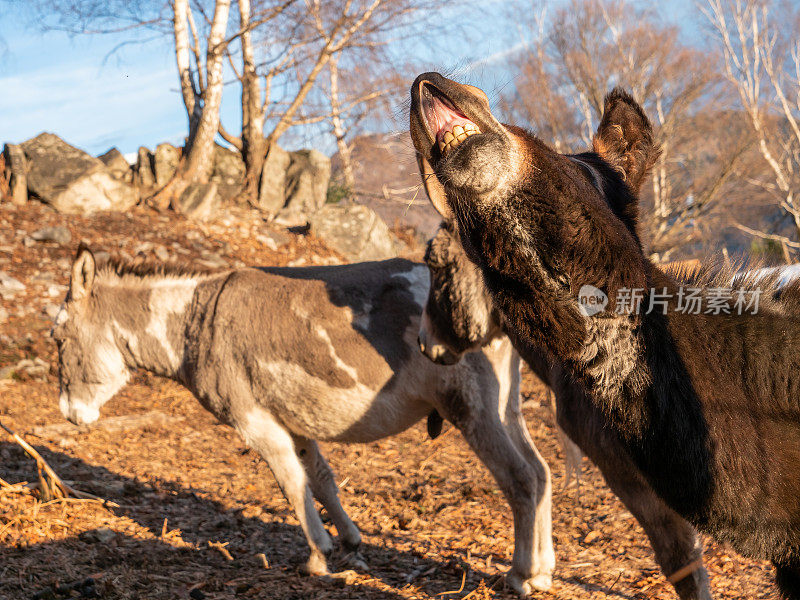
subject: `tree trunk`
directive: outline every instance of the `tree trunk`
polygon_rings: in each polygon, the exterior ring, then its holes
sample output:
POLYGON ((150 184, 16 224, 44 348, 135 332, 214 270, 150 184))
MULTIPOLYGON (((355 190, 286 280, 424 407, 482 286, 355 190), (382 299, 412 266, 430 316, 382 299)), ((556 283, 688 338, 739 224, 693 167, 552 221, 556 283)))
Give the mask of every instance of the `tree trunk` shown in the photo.
POLYGON ((216 0, 214 14, 208 39, 205 65, 206 73, 206 85, 198 99, 189 65, 189 50, 187 19, 188 0, 175 0, 175 32, 176 54, 182 93, 189 117, 190 128, 184 152, 174 177, 151 201, 156 208, 163 209, 173 205, 191 183, 206 183, 213 171, 214 140, 220 125, 220 108, 223 88, 222 65, 225 37, 231 0, 216 0))
POLYGON ((255 66, 255 61, 250 28, 250 17, 251 11, 250 0, 238 0, 240 17, 240 26, 242 34, 240 39, 243 59, 242 86, 242 154, 246 169, 244 193, 252 200, 256 200, 258 196, 260 179, 266 154, 267 147, 263 132, 264 124, 264 113, 262 109, 262 94, 255 66))
POLYGON ((338 58, 332 58, 329 63, 330 83, 331 121, 341 163, 345 187, 350 195, 354 194, 355 184, 355 179, 351 153, 349 145, 346 140, 346 132, 342 118, 338 84, 338 58))

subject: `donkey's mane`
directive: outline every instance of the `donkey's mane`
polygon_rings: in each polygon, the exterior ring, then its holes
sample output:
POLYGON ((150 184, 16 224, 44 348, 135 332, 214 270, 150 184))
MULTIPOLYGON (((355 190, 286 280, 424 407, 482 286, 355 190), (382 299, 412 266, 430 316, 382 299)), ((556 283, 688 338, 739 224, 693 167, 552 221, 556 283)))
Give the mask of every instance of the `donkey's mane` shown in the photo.
POLYGON ((162 262, 143 258, 127 259, 117 255, 112 255, 106 258, 99 259, 97 263, 97 270, 98 274, 112 275, 122 279, 127 276, 141 279, 152 278, 186 278, 208 276, 220 272, 220 270, 199 266, 187 261, 178 261, 162 262))
POLYGON ((791 307, 794 311, 800 311, 800 278, 785 279, 784 266, 771 267, 762 260, 744 257, 726 263, 718 259, 702 260, 699 265, 676 264, 660 266, 661 270, 676 279, 678 283, 687 286, 707 289, 716 288, 726 288, 750 291, 760 290, 762 305, 766 309, 773 301, 782 305, 784 309, 791 307))

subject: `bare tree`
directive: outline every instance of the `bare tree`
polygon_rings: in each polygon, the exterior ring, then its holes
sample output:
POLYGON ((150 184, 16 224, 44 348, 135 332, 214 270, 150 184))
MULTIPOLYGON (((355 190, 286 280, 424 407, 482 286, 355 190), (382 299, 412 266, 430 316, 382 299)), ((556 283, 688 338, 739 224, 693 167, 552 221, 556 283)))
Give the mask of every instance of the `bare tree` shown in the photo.
POLYGON ((708 0, 708 6, 701 8, 715 31, 724 55, 725 75, 736 91, 757 141, 759 151, 769 169, 770 178, 751 178, 750 183, 770 193, 783 212, 783 218, 778 221, 772 231, 762 231, 738 224, 741 230, 761 238, 781 242, 787 262, 800 250, 800 149, 800 43, 796 34, 800 19, 800 10, 786 5, 760 0, 708 0), (790 237, 778 233, 781 224, 787 220, 793 224, 794 234, 790 237))
MULTIPOLYGON (((377 90, 362 79, 362 92, 346 97, 342 96, 341 64, 352 64, 351 54, 365 55, 365 51, 377 48, 389 41, 392 35, 405 26, 410 14, 435 4, 427 0, 306 0, 281 6, 280 28, 257 29, 249 25, 250 0, 239 0, 240 26, 243 31, 253 30, 259 36, 242 35, 240 45, 242 68, 237 70, 237 78, 242 82, 242 134, 236 137, 222 127, 220 131, 225 140, 243 151, 247 172, 247 194, 255 195, 266 155, 272 145, 291 128, 300 125, 312 125, 328 121, 340 150, 348 129, 346 122, 355 108, 387 94, 385 87, 377 90), (327 89, 319 89, 318 78, 327 70, 329 75, 327 89)), ((387 63, 379 60, 386 57, 373 51, 369 64, 379 71, 387 71, 387 63)))
POLYGON ((718 98, 718 84, 712 56, 681 41, 679 28, 664 23, 657 15, 623 0, 573 0, 550 16, 544 8, 532 12, 533 17, 522 33, 529 47, 513 61, 519 75, 512 95, 506 102, 507 109, 531 123, 542 137, 551 140, 559 151, 588 146, 602 112, 604 96, 615 84, 630 89, 655 121, 657 142, 662 146, 662 153, 651 174, 652 208, 645 217, 646 236, 655 260, 669 260, 679 246, 692 240, 698 233, 699 218, 711 212, 721 198, 743 148, 742 143, 719 147, 716 160, 710 164, 696 153, 687 152, 687 125, 701 110, 710 108, 718 98))
POLYGON ((174 177, 151 201, 157 207, 163 209, 175 201, 191 182, 207 183, 213 169, 214 140, 219 126, 223 84, 222 70, 225 40, 230 10, 230 0, 215 0, 214 10, 206 40, 205 60, 201 59, 199 38, 188 0, 173 0, 173 27, 176 59, 182 96, 189 120, 189 131, 184 152, 174 177), (191 66, 190 48, 194 50, 195 68, 191 66), (189 29, 192 33, 193 45, 189 41, 189 29))

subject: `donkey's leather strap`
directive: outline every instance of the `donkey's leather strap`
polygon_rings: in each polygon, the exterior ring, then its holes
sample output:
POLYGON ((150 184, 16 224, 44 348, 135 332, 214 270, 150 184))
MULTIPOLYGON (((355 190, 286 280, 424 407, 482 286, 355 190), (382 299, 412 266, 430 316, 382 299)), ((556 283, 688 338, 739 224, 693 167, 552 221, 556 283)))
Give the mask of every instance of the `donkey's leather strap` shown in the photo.
POLYGON ((670 584, 674 585, 687 577, 703 566, 703 559, 702 557, 678 569, 666 578, 670 584))

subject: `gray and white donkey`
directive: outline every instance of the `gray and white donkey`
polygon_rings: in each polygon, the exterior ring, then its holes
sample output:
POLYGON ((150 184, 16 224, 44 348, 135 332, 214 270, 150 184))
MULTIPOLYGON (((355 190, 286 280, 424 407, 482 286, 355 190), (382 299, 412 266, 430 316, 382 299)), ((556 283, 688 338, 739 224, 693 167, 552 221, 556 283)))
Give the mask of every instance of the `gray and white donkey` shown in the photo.
POLYGON ((368 442, 399 433, 428 415, 451 420, 493 475, 512 508, 516 546, 507 582, 522 595, 550 587, 555 562, 550 525, 551 484, 549 471, 530 438, 521 416, 519 398, 519 360, 508 339, 498 339, 451 368, 435 365, 417 350, 417 334, 429 284, 428 267, 401 259, 330 267, 248 269, 208 272, 115 261, 97 264, 91 251, 81 247, 73 264, 69 292, 52 332, 59 349, 60 409, 74 423, 89 423, 99 418, 99 410, 128 380, 132 369, 141 368, 183 383, 213 415, 234 428, 265 459, 299 519, 312 553, 305 566, 311 574, 325 574, 332 542, 315 509, 314 497, 324 506, 358 565, 364 564, 357 551, 361 535, 340 504, 333 474, 314 441, 368 442))
MULTIPOLYGON (((595 405, 585 400, 583 390, 569 378, 559 365, 548 361, 542 350, 537 361, 528 364, 538 377, 554 391, 556 397, 558 425, 601 470, 609 486, 643 527, 655 552, 656 560, 680 597, 685 600, 711 600, 707 571, 703 566, 701 542, 694 528, 658 498, 612 431, 604 426, 606 419, 595 405)), ((450 223, 443 223, 435 236, 429 243, 425 258, 431 274, 430 294, 425 306, 419 336, 420 349, 432 360, 444 364, 456 364, 467 352, 508 339, 503 332, 499 313, 495 310, 478 268, 469 260, 450 223)), ((515 351, 513 360, 520 361, 515 351)))

